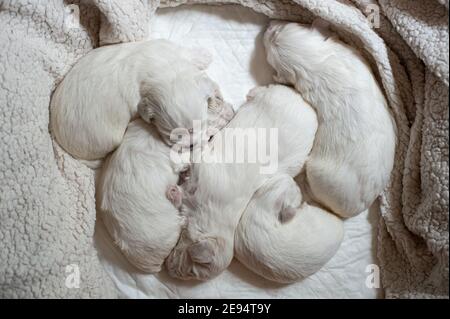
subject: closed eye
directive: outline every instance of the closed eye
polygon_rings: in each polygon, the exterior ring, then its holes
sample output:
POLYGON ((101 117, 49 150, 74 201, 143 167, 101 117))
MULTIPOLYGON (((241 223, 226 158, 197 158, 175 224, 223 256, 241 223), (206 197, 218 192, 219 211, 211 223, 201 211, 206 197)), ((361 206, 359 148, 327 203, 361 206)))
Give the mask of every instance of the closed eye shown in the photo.
POLYGON ((208 109, 213 110, 214 110, 218 109, 221 104, 221 100, 219 98, 215 97, 210 97, 207 99, 208 105, 208 109))
POLYGON ((207 100, 208 108, 210 109, 214 109, 215 107, 214 99, 211 97, 210 96, 207 100))

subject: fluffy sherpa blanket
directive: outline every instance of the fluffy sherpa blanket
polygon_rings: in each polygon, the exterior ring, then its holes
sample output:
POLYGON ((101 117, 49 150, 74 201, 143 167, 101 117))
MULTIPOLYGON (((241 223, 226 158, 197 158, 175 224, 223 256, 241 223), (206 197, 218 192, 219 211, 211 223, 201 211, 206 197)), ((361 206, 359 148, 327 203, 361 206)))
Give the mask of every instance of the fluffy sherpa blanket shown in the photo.
POLYGON ((100 45, 145 39, 149 20, 157 6, 174 6, 186 3, 239 3, 271 17, 310 23, 316 16, 327 20, 343 40, 360 49, 370 62, 381 83, 398 126, 398 144, 395 165, 390 185, 380 197, 382 217, 380 221, 377 248, 381 271, 382 284, 387 298, 406 297, 448 297, 448 201, 448 88, 449 80, 448 59, 448 0, 325 0, 252 0, 210 1, 102 0, 76 1, 0 0, 0 297, 46 298, 51 297, 116 297, 115 288, 100 266, 92 240, 96 216, 95 203, 94 175, 92 171, 63 151, 52 138, 49 129, 49 104, 51 93, 73 64, 90 50, 100 45))

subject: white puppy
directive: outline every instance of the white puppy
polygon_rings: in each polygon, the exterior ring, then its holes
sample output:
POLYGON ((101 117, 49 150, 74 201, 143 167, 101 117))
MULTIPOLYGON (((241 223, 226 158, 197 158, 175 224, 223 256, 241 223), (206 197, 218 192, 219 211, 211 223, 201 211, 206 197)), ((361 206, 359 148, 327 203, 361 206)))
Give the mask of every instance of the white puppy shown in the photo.
MULTIPOLYGON (((161 140, 160 136, 154 126, 146 124, 143 120, 139 119, 129 124, 121 144, 105 161, 97 187, 97 192, 99 207, 106 227, 114 241, 130 262, 143 271, 152 273, 159 272, 164 260, 175 245, 179 237, 181 228, 184 224, 184 218, 180 216, 179 212, 182 196, 181 190, 177 185, 179 179, 178 172, 179 165, 170 160, 170 147, 161 140)), ((208 118, 208 124, 210 128, 217 130, 228 124, 231 105, 222 100, 220 93, 217 88, 216 97, 209 99, 208 118), (223 114, 228 116, 224 119, 223 114)), ((210 136, 204 136, 207 141, 210 136)))
POLYGON ((267 181, 254 195, 242 216, 235 234, 235 257, 250 269, 264 277, 270 280, 283 283, 290 283, 308 276, 319 270, 337 251, 343 238, 343 222, 336 216, 329 212, 306 203, 301 204, 302 198, 300 189, 290 175, 279 174, 267 181))
MULTIPOLYGON (((98 207, 105 225, 114 242, 133 265, 146 272, 159 272, 165 259, 177 242, 184 220, 180 215, 178 209, 166 196, 173 193, 174 187, 178 181, 178 175, 174 170, 169 157, 170 148, 161 139, 155 127, 146 123, 142 119, 137 119, 129 124, 120 146, 105 160, 97 187, 98 207)), ((171 196, 176 203, 176 196, 171 196)))
POLYGON ((313 149, 306 165, 306 173, 310 189, 315 199, 342 217, 351 217, 367 209, 387 185, 393 165, 396 139, 395 125, 382 92, 368 65, 357 51, 339 41, 334 37, 329 37, 328 31, 313 26, 309 27, 300 24, 273 21, 267 29, 264 38, 268 61, 277 72, 276 80, 282 83, 292 84, 315 109, 319 120, 319 125, 313 149))
MULTIPOLYGON (((167 270, 171 276, 183 279, 197 279, 204 280, 216 275, 228 267, 233 257, 235 231, 242 213, 254 193, 271 175, 262 174, 260 163, 226 163, 222 162, 208 163, 204 162, 192 165, 191 172, 192 176, 185 184, 185 197, 183 201, 188 222, 187 227, 183 232, 178 243, 166 261, 167 270)), ((317 121, 315 113, 296 91, 286 86, 274 85, 267 87, 260 87, 252 90, 249 95, 249 101, 241 107, 226 129, 214 136, 209 149, 203 154, 205 161, 211 158, 222 159, 226 158, 229 148, 222 146, 233 144, 236 134, 243 129, 252 129, 247 136, 251 136, 251 131, 260 133, 259 129, 267 133, 265 140, 270 133, 269 129, 274 128, 278 130, 277 149, 273 150, 271 145, 269 151, 276 152, 275 159, 279 163, 272 173, 282 172, 294 176, 298 174, 312 147, 317 126, 317 121)), ((263 147, 261 142, 257 147, 263 147)), ((243 151, 249 151, 249 146, 243 151)))
POLYGON ((174 128, 181 127, 191 129, 193 120, 206 120, 207 98, 213 95, 214 87, 213 83, 202 70, 206 69, 211 59, 206 51, 182 48, 166 40, 148 41, 107 46, 92 50, 71 69, 54 93, 51 103, 51 128, 57 141, 65 150, 78 159, 91 160, 101 159, 116 148, 121 143, 127 124, 139 114, 146 122, 153 121, 165 142, 170 144, 169 135, 174 128))

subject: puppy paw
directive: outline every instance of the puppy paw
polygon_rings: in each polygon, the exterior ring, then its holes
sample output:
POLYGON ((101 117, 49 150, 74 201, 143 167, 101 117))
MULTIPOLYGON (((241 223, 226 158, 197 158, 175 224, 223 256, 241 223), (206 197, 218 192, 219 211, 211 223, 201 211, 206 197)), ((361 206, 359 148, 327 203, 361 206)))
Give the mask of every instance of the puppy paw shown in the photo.
POLYGON ((166 191, 166 196, 169 201, 178 209, 180 209, 182 205, 183 193, 182 189, 179 186, 175 185, 169 185, 166 191))

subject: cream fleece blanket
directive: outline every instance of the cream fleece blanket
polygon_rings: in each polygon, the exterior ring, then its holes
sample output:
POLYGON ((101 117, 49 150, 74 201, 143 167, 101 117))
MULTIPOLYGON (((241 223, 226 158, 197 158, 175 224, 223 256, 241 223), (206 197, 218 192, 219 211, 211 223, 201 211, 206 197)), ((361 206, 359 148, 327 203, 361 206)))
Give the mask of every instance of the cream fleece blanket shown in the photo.
MULTIPOLYGON (((99 263, 92 239, 95 225, 95 196, 93 172, 64 152, 53 140, 48 130, 50 96, 52 91, 74 63, 91 49, 104 44, 139 40, 145 38, 148 22, 159 3, 153 0, 130 1, 106 0, 76 1, 78 7, 69 6, 70 1, 59 0, 47 1, 0 1, 0 293, 0 297, 116 297, 115 289, 99 263), (77 24, 77 7, 82 18, 77 24), (73 279, 79 273, 79 285, 73 279)), ((174 6, 186 3, 239 3, 271 17, 309 23, 317 16, 329 21, 342 39, 360 49, 371 63, 384 89, 398 127, 398 143, 395 166, 390 185, 381 197, 381 218, 377 246, 385 297, 448 297, 448 49, 448 0, 411 1, 407 0, 302 0, 284 1, 254 0, 208 1, 162 1, 161 6, 174 6), (379 16, 379 28, 371 28, 369 21, 377 22, 379 16)))

